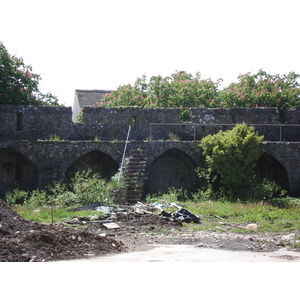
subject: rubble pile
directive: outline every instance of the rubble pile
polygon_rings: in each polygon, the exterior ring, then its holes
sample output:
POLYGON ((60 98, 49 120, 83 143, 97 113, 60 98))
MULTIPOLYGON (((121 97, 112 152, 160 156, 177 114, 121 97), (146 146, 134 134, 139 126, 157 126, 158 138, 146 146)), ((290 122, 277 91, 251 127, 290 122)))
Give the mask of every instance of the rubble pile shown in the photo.
POLYGON ((33 222, 26 220, 20 216, 7 205, 4 201, 0 200, 0 262, 9 261, 15 262, 24 261, 46 261, 61 260, 79 258, 95 255, 110 253, 118 253, 124 249, 123 243, 110 237, 103 237, 98 234, 90 232, 84 229, 78 230, 60 225, 46 225, 33 222))
POLYGON ((188 223, 192 222, 196 223, 200 223, 200 218, 187 210, 181 207, 174 203, 170 203, 166 202, 165 204, 153 203, 151 204, 138 202, 134 205, 128 206, 119 206, 115 207, 111 206, 104 206, 95 204, 79 207, 75 210, 81 211, 79 210, 90 209, 100 212, 106 216, 105 220, 96 220, 97 218, 101 218, 101 216, 92 216, 88 219, 76 219, 68 220, 69 224, 73 222, 78 222, 85 225, 86 221, 93 222, 105 223, 113 221, 122 221, 143 220, 149 223, 160 223, 166 225, 170 225, 172 221, 174 223, 171 225, 180 225, 184 222, 188 223), (165 211, 168 208, 177 208, 177 212, 171 213, 165 211), (159 214, 155 214, 156 211, 159 214))

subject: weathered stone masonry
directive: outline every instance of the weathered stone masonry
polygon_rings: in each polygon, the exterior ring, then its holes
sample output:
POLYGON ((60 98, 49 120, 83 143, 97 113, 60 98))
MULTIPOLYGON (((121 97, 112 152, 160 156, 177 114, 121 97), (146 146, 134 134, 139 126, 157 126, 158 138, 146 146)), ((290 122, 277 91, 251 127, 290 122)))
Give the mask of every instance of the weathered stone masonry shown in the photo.
POLYGON ((249 124, 265 124, 256 126, 257 130, 265 134, 265 141, 262 145, 266 152, 259 162, 259 169, 261 174, 275 180, 295 195, 300 195, 300 137, 297 126, 284 127, 290 124, 300 124, 299 111, 296 109, 286 111, 285 118, 287 123, 280 123, 277 109, 203 109, 197 108, 192 110, 192 122, 181 122, 179 109, 153 109, 131 108, 121 109, 99 108, 90 108, 84 109, 84 122, 80 124, 72 122, 72 108, 43 107, 29 106, 0 106, 0 190, 4 191, 16 185, 26 188, 42 187, 56 180, 67 180, 78 170, 90 167, 104 177, 108 179, 116 172, 121 163, 129 126, 132 128, 126 154, 128 162, 139 150, 143 153, 145 169, 143 193, 165 191, 171 186, 187 188, 192 191, 198 188, 194 168, 202 165, 203 159, 198 143, 200 138, 205 135, 216 132, 221 129, 225 130, 237 123, 245 122, 249 124), (49 141, 50 135, 58 135, 62 141, 49 141), (280 132, 279 125, 283 125, 280 132))

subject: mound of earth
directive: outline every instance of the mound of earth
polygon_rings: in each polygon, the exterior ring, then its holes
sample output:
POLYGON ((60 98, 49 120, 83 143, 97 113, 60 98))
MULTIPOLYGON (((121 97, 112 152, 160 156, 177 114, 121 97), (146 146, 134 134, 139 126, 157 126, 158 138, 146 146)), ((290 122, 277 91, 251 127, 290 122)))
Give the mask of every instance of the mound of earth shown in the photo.
POLYGON ((4 201, 0 200, 0 262, 11 261, 11 262, 42 261, 47 261, 71 259, 103 254, 114 253, 118 253, 124 250, 124 244, 110 237, 103 237, 96 233, 90 232, 84 229, 78 230, 58 225, 45 225, 29 221, 23 218, 8 206, 4 201))

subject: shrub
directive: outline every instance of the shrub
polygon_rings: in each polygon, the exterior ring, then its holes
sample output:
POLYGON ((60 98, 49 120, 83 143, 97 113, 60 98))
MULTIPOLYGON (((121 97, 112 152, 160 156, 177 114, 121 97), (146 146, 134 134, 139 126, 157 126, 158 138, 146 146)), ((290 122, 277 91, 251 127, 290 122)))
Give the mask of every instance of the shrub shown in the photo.
POLYGON ((89 170, 81 172, 77 172, 72 180, 71 186, 74 194, 75 194, 78 202, 83 205, 93 203, 99 202, 111 205, 112 201, 107 183, 104 179, 102 179, 100 175, 96 173, 92 174, 92 170, 89 170))
POLYGON ((5 197, 6 201, 10 206, 15 205, 22 205, 28 198, 28 192, 21 190, 18 188, 15 189, 6 193, 5 197))
POLYGON ((222 131, 214 135, 209 135, 203 138, 200 143, 205 159, 205 167, 199 173, 200 179, 206 183, 206 187, 212 189, 218 194, 218 198, 225 196, 234 199, 247 197, 249 193, 257 183, 255 176, 254 169, 257 161, 263 152, 260 143, 263 139, 263 136, 258 136, 253 127, 249 127, 245 124, 237 124, 232 130, 222 131))
POLYGON ((99 202, 108 205, 112 204, 113 199, 110 192, 111 190, 111 184, 107 183, 99 174, 92 174, 91 170, 81 172, 77 172, 71 182, 70 187, 60 182, 54 182, 53 185, 48 186, 44 189, 38 189, 28 193, 25 203, 32 206, 41 207, 49 206, 53 203, 59 206, 65 206, 84 205, 99 202))

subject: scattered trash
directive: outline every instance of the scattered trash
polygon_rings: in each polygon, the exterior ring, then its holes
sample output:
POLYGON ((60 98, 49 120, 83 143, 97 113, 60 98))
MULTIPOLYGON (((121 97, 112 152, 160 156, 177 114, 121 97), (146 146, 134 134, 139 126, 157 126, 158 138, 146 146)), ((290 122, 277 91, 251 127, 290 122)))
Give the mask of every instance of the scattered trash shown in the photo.
POLYGON ((127 206, 119 206, 117 207, 100 205, 97 203, 91 204, 76 208, 75 210, 86 210, 88 209, 100 212, 107 215, 106 220, 101 220, 102 216, 91 216, 85 219, 81 218, 75 218, 66 222, 73 224, 83 222, 111 224, 105 227, 113 228, 114 221, 126 220, 127 221, 131 218, 140 218, 146 215, 152 215, 155 210, 161 211, 159 216, 174 222, 184 222, 188 223, 192 222, 196 223, 200 223, 200 218, 175 203, 166 202, 164 203, 151 203, 153 204, 137 202, 135 205, 127 206), (163 210, 169 208, 175 208, 178 210, 173 213, 165 212, 167 211, 163 210))
POLYGON ((248 224, 246 227, 247 230, 250 231, 257 231, 258 229, 258 225, 254 223, 252 224, 248 224))
POLYGON ((295 233, 291 233, 291 234, 281 236, 281 240, 286 241, 292 240, 293 239, 297 236, 296 235, 295 233))
POLYGON ((104 223, 103 226, 104 227, 108 229, 117 229, 121 227, 115 223, 104 223))
POLYGON ((105 214, 111 214, 113 212, 114 208, 109 206, 95 206, 97 207, 93 208, 93 210, 101 212, 105 214))
POLYGON ((162 211, 161 214, 163 217, 170 218, 177 222, 184 222, 189 223, 193 222, 196 223, 200 223, 200 218, 187 210, 183 208, 180 208, 179 210, 174 213, 170 213, 165 211, 162 211))
POLYGON ((163 210, 167 208, 175 207, 176 208, 180 209, 181 207, 175 203, 165 202, 163 203, 152 203, 150 206, 156 209, 163 210))
POLYGON ((189 223, 192 222, 196 223, 200 223, 200 218, 193 214, 187 210, 183 208, 182 208, 173 214, 173 217, 175 221, 181 221, 189 223))
POLYGON ((113 220, 109 220, 107 219, 105 220, 93 220, 89 222, 91 223, 113 223, 113 220))

